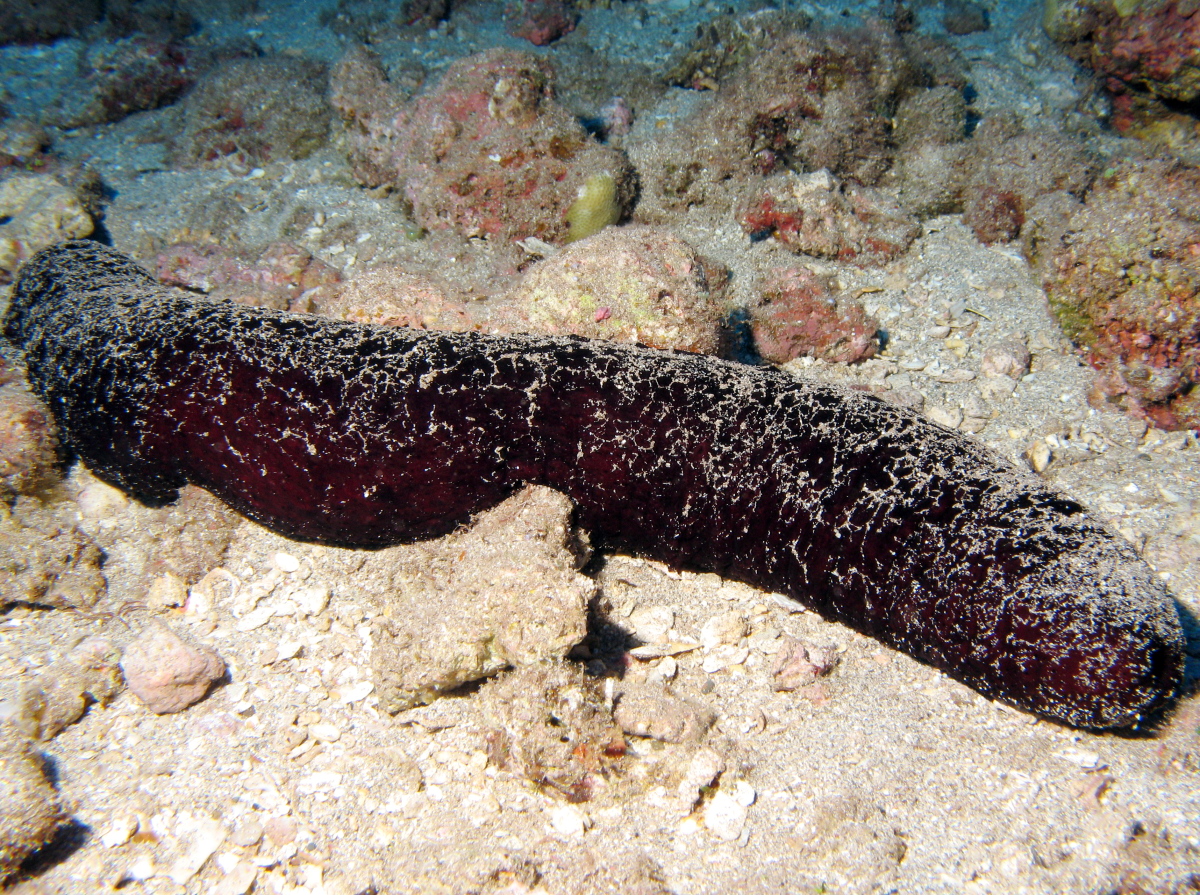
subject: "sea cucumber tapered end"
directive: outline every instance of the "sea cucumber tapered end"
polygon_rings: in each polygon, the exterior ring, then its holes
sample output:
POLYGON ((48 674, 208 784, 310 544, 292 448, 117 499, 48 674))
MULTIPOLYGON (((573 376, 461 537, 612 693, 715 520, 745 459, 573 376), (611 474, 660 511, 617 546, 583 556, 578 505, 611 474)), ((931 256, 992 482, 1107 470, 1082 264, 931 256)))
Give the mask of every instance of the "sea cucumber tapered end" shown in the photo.
POLYGON ((1037 591, 1039 606, 1049 617, 1041 627, 1053 627, 1054 634, 1023 643, 1018 629, 1009 634, 1003 667, 1010 700, 1029 694, 1023 701, 1031 710, 1081 728, 1112 729, 1133 727, 1146 720, 1174 696, 1184 675, 1185 640, 1177 608, 1159 581, 1129 547, 1101 543, 1094 549, 1082 548, 1048 564, 1030 583, 1037 591))

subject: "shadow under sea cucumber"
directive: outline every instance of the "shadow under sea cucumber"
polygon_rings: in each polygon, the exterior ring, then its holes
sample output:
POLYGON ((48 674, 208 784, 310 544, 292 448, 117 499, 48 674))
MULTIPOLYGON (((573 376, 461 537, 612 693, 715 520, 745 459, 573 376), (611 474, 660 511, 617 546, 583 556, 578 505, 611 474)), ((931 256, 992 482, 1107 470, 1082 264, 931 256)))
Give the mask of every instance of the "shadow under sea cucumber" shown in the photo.
POLYGON ((530 482, 554 487, 575 501, 579 521, 600 544, 719 574, 788 594, 815 610, 927 662, 992 697, 1079 727, 1106 728, 1133 726, 1169 699, 1182 678, 1184 642, 1177 611, 1162 586, 1133 550, 1070 500, 992 456, 975 442, 873 396, 713 358, 572 338, 441 333, 367 326, 201 299, 161 286, 131 259, 93 242, 70 242, 45 250, 23 268, 4 326, 5 337, 24 350, 31 383, 56 417, 63 443, 104 480, 153 505, 169 502, 186 482, 205 488, 261 524, 294 538, 347 546, 374 547, 441 535, 530 482))

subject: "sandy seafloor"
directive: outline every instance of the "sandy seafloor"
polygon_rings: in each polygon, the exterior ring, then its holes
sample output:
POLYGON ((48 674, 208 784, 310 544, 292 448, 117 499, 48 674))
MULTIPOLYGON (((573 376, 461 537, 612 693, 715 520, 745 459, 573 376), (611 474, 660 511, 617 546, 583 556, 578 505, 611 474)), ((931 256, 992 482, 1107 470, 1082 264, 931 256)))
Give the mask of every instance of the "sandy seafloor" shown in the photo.
MULTIPOLYGON (((181 892, 347 893, 384 892, 960 893, 1192 891, 1200 875, 1200 634, 1189 617, 1188 692, 1152 732, 1119 736, 1079 732, 994 703, 906 656, 744 585, 617 555, 593 565, 611 621, 661 617, 645 610, 665 606, 676 635, 694 638, 711 617, 738 610, 752 625, 743 662, 709 673, 703 650, 679 655, 672 690, 717 712, 709 745, 726 760, 720 791, 749 806, 724 839, 706 826, 704 804, 689 816, 662 781, 690 752, 649 740, 631 742, 631 782, 573 806, 488 763, 477 692, 466 692, 391 718, 355 683, 368 680, 369 616, 327 549, 294 543, 243 522, 223 563, 245 582, 266 576, 284 552, 334 593, 323 620, 282 617, 243 633, 227 613, 202 626, 166 613, 173 625, 217 649, 230 666, 230 681, 187 712, 157 717, 126 693, 44 744, 76 823, 72 836, 11 890, 18 893, 181 892), (814 692, 776 693, 770 683, 770 655, 757 648, 778 633, 837 647, 841 661, 814 692), (289 735, 298 726, 312 732, 298 747, 289 735), (210 853, 197 871, 187 858, 210 853)), ((1092 373, 1073 353, 1045 309, 1044 296, 1017 247, 981 245, 956 216, 930 220, 912 250, 885 269, 826 265, 863 299, 890 334, 888 351, 851 369, 797 361, 797 374, 920 390, 929 408, 954 410, 978 391, 979 379, 950 384, 904 366, 913 357, 971 371, 988 343, 1020 330, 1033 348, 1033 368, 976 438, 1013 463, 1047 437, 1054 457, 1044 476, 1144 550, 1187 615, 1200 614, 1200 444, 1188 433, 1165 433, 1087 406, 1092 373), (935 329, 966 314, 977 322, 959 359, 935 329)), ((394 202, 358 188, 337 148, 246 175, 217 170, 173 170, 166 159, 160 110, 111 125, 55 134, 54 151, 88 163, 111 189, 103 221, 114 246, 131 252, 195 222, 218 197, 242 204, 246 242, 267 243, 296 204, 322 210, 335 241, 315 226, 300 241, 318 257, 347 274, 355 270, 354 246, 370 238, 382 257, 438 265, 431 243, 405 239, 408 222, 394 202)), ((988 32, 952 39, 970 62, 980 115, 1012 109, 1031 121, 1053 118, 1083 95, 1086 80, 1038 29, 1036 4, 996 3, 988 32)), ((545 51, 552 59, 575 43, 591 44, 597 60, 624 56, 662 65, 702 20, 736 5, 665 3, 586 10, 576 32, 545 51)), ((15 607, 0 619, 0 674, 12 679, 48 662, 82 634, 101 633, 123 643, 150 620, 147 613, 87 617, 15 607)), ((250 22, 204 24, 222 35, 243 30, 264 49, 335 62, 345 43, 319 24, 323 4, 262 1, 250 22)), ((377 44, 386 64, 410 54, 432 73, 469 52, 497 45, 531 48, 507 37, 482 3, 454 13, 451 29, 377 44)), ((31 112, 70 84, 71 41, 0 49, 8 105, 17 114, 31 112)), ((735 300, 740 275, 777 247, 751 244, 735 222, 696 214, 675 220, 670 229, 732 270, 735 300)), ((83 525, 132 524, 129 504, 76 468, 64 488, 92 495, 79 512, 83 525)), ((688 103, 686 91, 672 90, 657 108, 641 109, 626 149, 652 140, 688 103)), ((119 555, 109 570, 112 607, 144 597, 123 590, 119 555)), ((939 33, 940 8, 917 7, 921 28, 939 33)), ((836 20, 842 8, 831 2, 809 12, 836 20)))

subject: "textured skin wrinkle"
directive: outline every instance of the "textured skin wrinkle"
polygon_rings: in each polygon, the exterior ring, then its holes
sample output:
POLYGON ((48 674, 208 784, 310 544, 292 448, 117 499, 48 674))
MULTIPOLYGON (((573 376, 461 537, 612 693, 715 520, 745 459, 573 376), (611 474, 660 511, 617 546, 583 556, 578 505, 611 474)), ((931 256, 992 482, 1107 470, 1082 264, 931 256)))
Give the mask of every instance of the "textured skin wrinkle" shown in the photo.
POLYGON ((444 534, 530 482, 557 488, 575 501, 579 521, 599 543, 784 592, 823 613, 933 665, 984 693, 1073 725, 1098 728, 1132 726, 1169 698, 1182 677, 1184 643, 1177 611, 1159 582, 1131 548, 1037 478, 1001 463, 974 442, 869 395, 709 358, 570 338, 498 337, 371 327, 199 299, 160 286, 130 259, 96 244, 76 241, 48 249, 24 266, 5 324, 6 337, 25 351, 31 384, 54 412, 63 442, 100 477, 150 504, 168 503, 184 483, 201 485, 251 518, 294 539, 371 548, 444 534))

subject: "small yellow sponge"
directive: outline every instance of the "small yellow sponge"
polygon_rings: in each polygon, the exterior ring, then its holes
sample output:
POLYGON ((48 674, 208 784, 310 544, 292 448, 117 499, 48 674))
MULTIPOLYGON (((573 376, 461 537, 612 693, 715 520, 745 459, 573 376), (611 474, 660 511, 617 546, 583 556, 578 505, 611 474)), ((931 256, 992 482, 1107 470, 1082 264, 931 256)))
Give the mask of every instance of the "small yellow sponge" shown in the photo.
POLYGON ((566 242, 573 242, 595 234, 607 226, 616 223, 621 215, 621 210, 616 182, 612 174, 606 172, 589 177, 580 189, 576 200, 567 211, 566 218, 569 227, 566 242))

